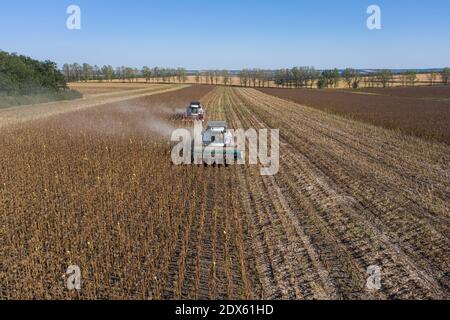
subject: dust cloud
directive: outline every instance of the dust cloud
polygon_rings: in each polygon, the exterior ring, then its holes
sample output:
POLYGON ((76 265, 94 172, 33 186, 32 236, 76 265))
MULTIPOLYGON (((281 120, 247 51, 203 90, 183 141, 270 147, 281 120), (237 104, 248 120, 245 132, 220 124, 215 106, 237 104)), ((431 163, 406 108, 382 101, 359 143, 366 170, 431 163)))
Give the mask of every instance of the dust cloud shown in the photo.
POLYGON ((154 105, 147 105, 139 101, 133 100, 128 101, 124 101, 109 105, 100 106, 94 109, 87 111, 74 113, 69 117, 61 120, 67 130, 73 133, 91 133, 105 135, 121 136, 126 137, 132 135, 156 135, 169 140, 172 133, 176 128, 171 123, 179 112, 183 113, 184 108, 176 108, 170 107, 164 104, 154 105))

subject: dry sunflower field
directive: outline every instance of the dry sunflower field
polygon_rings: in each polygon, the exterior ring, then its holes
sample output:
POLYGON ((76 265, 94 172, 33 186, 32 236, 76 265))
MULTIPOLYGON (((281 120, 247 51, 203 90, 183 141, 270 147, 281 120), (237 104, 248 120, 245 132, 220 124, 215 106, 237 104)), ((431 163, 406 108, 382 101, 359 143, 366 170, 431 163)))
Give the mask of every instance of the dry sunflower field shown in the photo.
POLYGON ((411 136, 312 108, 253 89, 232 87, 158 85, 152 89, 133 90, 84 88, 92 95, 83 102, 75 102, 54 113, 54 105, 0 111, 0 299, 405 299, 450 299, 450 145, 440 142, 411 136), (170 135, 173 129, 187 125, 172 117, 194 99, 205 104, 209 120, 225 120, 234 128, 280 128, 280 172, 274 176, 260 176, 258 166, 172 166, 170 135), (69 265, 78 265, 82 273, 82 290, 73 292, 66 288, 66 271, 69 265), (367 268, 374 265, 381 267, 381 290, 367 289, 367 268))

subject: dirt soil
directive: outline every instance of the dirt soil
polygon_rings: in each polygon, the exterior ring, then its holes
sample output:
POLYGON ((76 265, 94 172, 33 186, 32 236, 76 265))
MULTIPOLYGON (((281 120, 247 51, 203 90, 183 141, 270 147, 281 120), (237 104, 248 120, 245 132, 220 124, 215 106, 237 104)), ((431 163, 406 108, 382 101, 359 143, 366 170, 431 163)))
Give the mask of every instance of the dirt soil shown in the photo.
POLYGON ((389 129, 399 130, 404 133, 426 139, 450 144, 450 106, 448 102, 442 101, 434 101, 430 99, 437 90, 442 94, 446 94, 447 90, 432 89, 428 87, 426 89, 414 88, 414 93, 404 88, 374 89, 363 89, 357 94, 353 91, 293 89, 260 89, 260 91, 269 94, 307 106, 352 118, 389 129))
POLYGON ((98 94, 85 97, 81 99, 66 101, 60 101, 33 105, 12 107, 0 109, 0 128, 4 126, 10 125, 48 117, 54 115, 66 113, 93 107, 109 103, 147 96, 164 92, 168 92, 181 89, 187 87, 186 85, 152 85, 142 89, 132 90, 124 92, 125 91, 98 94))
POLYGON ((370 93, 401 97, 411 98, 426 99, 445 100, 450 101, 450 86, 416 86, 418 87, 378 88, 365 88, 356 90, 353 92, 370 93))
POLYGON ((193 86, 180 90, 113 103, 0 128, 0 213, 0 284, 0 298, 45 299, 209 299, 406 299, 450 299, 450 214, 448 206, 450 195, 450 146, 430 142, 313 109, 251 89, 193 86), (233 128, 279 128, 281 139, 281 169, 276 176, 261 176, 259 166, 175 166, 171 164, 169 136, 173 129, 188 125, 173 119, 173 115, 192 100, 202 100, 210 120, 227 120, 233 128), (66 291, 64 272, 73 263, 82 269, 83 289, 79 292, 66 291), (373 265, 381 267, 381 290, 370 290, 365 286, 368 278, 367 268, 373 265))
POLYGON ((106 93, 123 92, 131 90, 143 89, 151 86, 155 86, 155 84, 135 83, 118 83, 110 82, 94 83, 88 82, 86 83, 80 82, 78 83, 69 83, 69 87, 82 93, 84 96, 100 94, 106 93))

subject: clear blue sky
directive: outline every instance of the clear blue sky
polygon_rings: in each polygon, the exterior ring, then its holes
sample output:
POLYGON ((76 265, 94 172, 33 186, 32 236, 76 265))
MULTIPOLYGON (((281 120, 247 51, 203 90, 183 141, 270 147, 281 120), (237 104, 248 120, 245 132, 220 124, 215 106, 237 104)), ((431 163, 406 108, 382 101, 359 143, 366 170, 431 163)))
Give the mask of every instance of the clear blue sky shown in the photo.
POLYGON ((50 59, 61 64, 65 62, 85 62, 101 65, 106 64, 140 67, 144 65, 174 67, 181 66, 191 69, 221 68, 236 69, 244 67, 276 68, 309 65, 321 68, 352 66, 358 68, 422 68, 450 66, 450 1, 446 0, 277 0, 109 0, 0 0, 0 50, 16 52, 40 59, 50 59), (66 8, 71 4, 80 5, 82 12, 82 28, 79 32, 66 30, 66 8), (382 31, 369 31, 366 26, 366 8, 372 4, 380 5, 382 12, 382 31))

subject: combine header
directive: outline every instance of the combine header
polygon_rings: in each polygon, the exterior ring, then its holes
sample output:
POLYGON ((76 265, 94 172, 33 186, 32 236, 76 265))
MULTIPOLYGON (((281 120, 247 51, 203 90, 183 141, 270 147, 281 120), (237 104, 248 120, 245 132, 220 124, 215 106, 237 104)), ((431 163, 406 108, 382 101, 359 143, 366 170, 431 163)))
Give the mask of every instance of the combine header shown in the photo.
POLYGON ((229 129, 227 123, 224 121, 212 121, 208 123, 206 130, 203 131, 201 135, 201 145, 194 143, 192 156, 195 164, 205 164, 209 165, 218 164, 230 164, 242 159, 242 151, 236 147, 233 134, 229 129))

